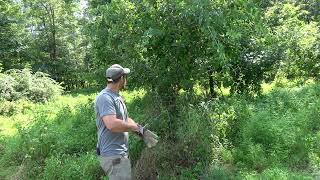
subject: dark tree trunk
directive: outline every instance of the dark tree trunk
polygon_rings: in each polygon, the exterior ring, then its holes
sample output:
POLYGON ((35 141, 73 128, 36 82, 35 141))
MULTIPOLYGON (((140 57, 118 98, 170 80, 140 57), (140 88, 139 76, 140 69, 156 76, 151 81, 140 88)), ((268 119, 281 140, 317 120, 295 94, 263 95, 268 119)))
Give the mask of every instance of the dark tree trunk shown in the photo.
POLYGON ((57 54, 56 39, 56 31, 55 27, 56 29, 55 22, 55 12, 53 8, 51 7, 50 6, 51 17, 52 25, 51 29, 52 37, 52 60, 55 60, 56 62, 57 58, 57 54))
POLYGON ((210 67, 208 70, 209 84, 210 96, 211 98, 215 98, 217 96, 215 91, 214 90, 214 85, 213 72, 214 72, 210 67))

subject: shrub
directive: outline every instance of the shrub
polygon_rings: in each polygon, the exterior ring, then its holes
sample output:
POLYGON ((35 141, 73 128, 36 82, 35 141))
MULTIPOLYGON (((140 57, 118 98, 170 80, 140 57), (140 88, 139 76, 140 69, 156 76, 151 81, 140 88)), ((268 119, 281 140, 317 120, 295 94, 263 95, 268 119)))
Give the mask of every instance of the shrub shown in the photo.
POLYGON ((62 87, 56 82, 47 75, 47 74, 39 72, 36 72, 33 76, 32 82, 32 86, 29 88, 28 97, 29 99, 36 102, 45 102, 56 96, 61 94, 62 90, 62 87))
POLYGON ((181 116, 182 121, 181 122, 178 127, 179 127, 176 132, 178 139, 177 141, 180 143, 180 157, 181 165, 192 167, 193 166, 199 165, 199 163, 206 164, 209 159, 212 159, 212 148, 211 143, 212 145, 213 122, 208 113, 200 104, 199 106, 195 106, 183 107, 182 112, 186 112, 181 116))
POLYGON ((10 101, 19 99, 19 94, 15 89, 16 84, 18 83, 15 78, 9 75, 0 73, 0 98, 3 99, 10 101))
POLYGON ((59 84, 52 79, 46 74, 41 72, 37 72, 32 74, 29 69, 17 70, 19 69, 12 69, 0 74, 0 98, 9 101, 14 101, 19 99, 24 98, 31 100, 35 102, 45 102, 61 94, 63 88, 59 84))
POLYGON ((15 114, 21 113, 25 113, 27 111, 25 110, 31 109, 32 105, 29 101, 24 99, 21 99, 17 101, 14 101, 0 100, 0 115, 9 116, 11 116, 15 114))
POLYGON ((17 108, 15 103, 10 101, 9 101, 4 100, 0 101, 0 115, 9 116, 10 116, 16 113, 16 108, 17 108))

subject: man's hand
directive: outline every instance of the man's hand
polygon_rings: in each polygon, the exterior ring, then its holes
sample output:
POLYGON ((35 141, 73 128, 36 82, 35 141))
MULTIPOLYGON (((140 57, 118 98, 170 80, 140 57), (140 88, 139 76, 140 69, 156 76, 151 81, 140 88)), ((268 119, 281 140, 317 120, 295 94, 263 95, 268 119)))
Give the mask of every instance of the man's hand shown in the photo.
POLYGON ((137 124, 138 128, 137 133, 140 137, 143 137, 146 125, 145 127, 144 125, 144 127, 139 124, 137 124))
POLYGON ((137 134, 142 138, 145 143, 149 148, 155 146, 157 144, 158 140, 158 136, 154 133, 151 131, 147 129, 148 124, 144 126, 142 126, 138 124, 139 130, 138 128, 137 134))
POLYGON ((158 136, 156 134, 149 130, 145 130, 145 131, 143 135, 143 139, 148 148, 154 147, 158 142, 158 136))

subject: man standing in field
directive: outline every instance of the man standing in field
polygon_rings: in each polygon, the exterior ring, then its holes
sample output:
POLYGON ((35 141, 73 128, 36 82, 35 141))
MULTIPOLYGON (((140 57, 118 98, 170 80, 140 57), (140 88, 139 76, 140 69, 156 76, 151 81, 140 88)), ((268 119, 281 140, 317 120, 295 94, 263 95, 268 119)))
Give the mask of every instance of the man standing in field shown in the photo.
POLYGON ((131 118, 129 118, 126 106, 122 98, 119 94, 119 91, 124 89, 126 85, 126 76, 130 73, 130 69, 124 68, 118 64, 114 64, 106 70, 107 87, 104 89, 97 95, 95 104, 97 132, 98 138, 97 149, 97 153, 99 156, 100 165, 111 180, 127 180, 131 179, 131 165, 130 160, 128 157, 128 132, 135 132, 139 134, 143 134, 143 127, 134 122, 131 118))

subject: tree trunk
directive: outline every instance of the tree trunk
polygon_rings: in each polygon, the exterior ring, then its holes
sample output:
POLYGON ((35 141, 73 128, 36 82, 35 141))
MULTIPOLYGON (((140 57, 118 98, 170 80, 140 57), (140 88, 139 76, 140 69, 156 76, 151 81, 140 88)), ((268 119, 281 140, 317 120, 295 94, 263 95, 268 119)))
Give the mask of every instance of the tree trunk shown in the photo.
POLYGON ((209 84, 210 96, 211 98, 215 98, 217 95, 215 91, 214 90, 214 85, 213 72, 214 72, 210 67, 208 70, 209 84))
POLYGON ((52 60, 55 60, 56 62, 57 58, 57 54, 56 39, 56 31, 55 27, 56 29, 55 22, 55 14, 54 7, 53 9, 51 5, 50 7, 51 15, 52 27, 51 25, 52 41, 52 60))

